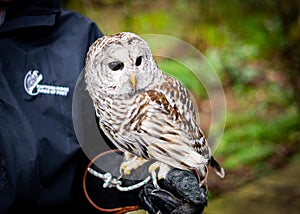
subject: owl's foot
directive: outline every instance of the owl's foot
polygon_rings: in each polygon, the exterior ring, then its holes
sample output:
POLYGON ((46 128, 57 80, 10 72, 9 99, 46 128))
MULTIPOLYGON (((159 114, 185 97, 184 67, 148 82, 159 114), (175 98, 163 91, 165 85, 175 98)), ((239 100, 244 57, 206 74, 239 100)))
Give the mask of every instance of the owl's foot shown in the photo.
POLYGON ((151 175, 153 184, 156 188, 159 188, 157 181, 165 177, 168 172, 169 172, 170 168, 169 166, 163 163, 159 162, 154 162, 154 163, 150 165, 148 170, 151 175), (157 168, 158 170, 159 169, 157 174, 156 172, 157 168))
POLYGON ((136 169, 141 166, 148 161, 149 160, 147 160, 143 158, 134 156, 133 158, 123 162, 120 166, 120 173, 121 175, 123 174, 128 175, 132 172, 130 171, 136 169))

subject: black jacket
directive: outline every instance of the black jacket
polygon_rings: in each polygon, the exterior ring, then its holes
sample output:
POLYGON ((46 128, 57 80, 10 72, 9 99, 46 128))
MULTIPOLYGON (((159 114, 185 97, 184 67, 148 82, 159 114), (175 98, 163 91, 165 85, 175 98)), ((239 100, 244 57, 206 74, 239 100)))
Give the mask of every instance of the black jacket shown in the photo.
POLYGON ((78 77, 84 66, 85 56, 89 46, 95 39, 102 36, 101 32, 93 22, 80 15, 65 9, 61 9, 58 1, 50 0, 43 1, 24 1, 24 3, 6 10, 6 17, 4 22, 0 27, 0 213, 16 213, 23 212, 34 207, 43 207, 43 212, 48 211, 53 207, 76 208, 74 201, 77 186, 81 186, 80 180, 74 179, 79 157, 82 153, 74 132, 72 121, 72 101, 73 91, 78 77))

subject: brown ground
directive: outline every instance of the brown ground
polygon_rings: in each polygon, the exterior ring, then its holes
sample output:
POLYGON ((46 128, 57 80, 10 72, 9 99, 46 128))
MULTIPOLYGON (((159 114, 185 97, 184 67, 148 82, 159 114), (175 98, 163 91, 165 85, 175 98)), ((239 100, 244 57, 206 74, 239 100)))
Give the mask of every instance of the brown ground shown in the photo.
POLYGON ((279 214, 286 213, 293 214, 300 213, 300 184, 299 180, 300 174, 300 159, 293 161, 286 166, 275 172, 267 176, 258 179, 247 184, 242 187, 221 195, 221 196, 209 201, 208 205, 203 214, 224 214, 237 214, 252 213, 261 214, 279 214))

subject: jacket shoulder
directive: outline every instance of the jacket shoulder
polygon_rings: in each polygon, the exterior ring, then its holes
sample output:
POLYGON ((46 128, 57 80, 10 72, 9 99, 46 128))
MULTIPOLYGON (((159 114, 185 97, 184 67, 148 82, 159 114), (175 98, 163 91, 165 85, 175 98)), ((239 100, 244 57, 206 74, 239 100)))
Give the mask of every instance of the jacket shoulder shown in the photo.
POLYGON ((73 28, 75 32, 78 31, 83 32, 86 30, 87 30, 93 35, 96 37, 100 37, 104 35, 103 34, 94 21, 83 15, 74 11, 64 8, 62 8, 61 11, 60 19, 62 23, 67 24, 68 28, 73 28))

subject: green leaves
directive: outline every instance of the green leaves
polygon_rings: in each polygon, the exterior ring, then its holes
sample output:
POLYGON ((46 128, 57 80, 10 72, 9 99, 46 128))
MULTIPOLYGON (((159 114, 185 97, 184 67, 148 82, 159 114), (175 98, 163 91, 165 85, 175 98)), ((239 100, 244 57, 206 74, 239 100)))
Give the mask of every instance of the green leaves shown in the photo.
POLYGON ((240 168, 244 165, 264 165, 264 161, 274 153, 283 145, 297 143, 295 139, 300 137, 300 120, 299 115, 293 107, 280 115, 263 120, 255 116, 256 110, 248 110, 250 111, 239 114, 228 115, 229 120, 227 124, 228 126, 223 135, 222 142, 218 148, 217 154, 225 157, 224 166, 225 168, 230 169, 240 168))

